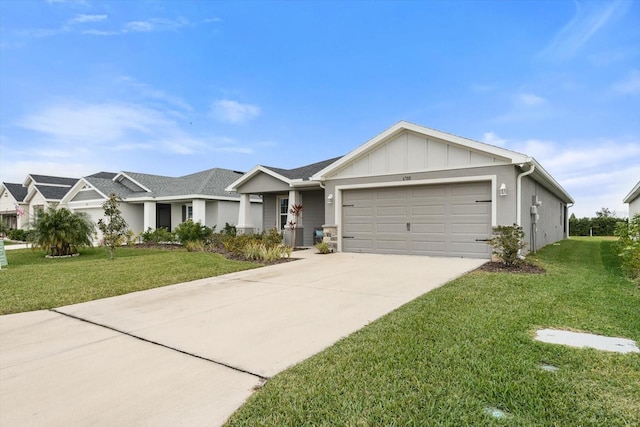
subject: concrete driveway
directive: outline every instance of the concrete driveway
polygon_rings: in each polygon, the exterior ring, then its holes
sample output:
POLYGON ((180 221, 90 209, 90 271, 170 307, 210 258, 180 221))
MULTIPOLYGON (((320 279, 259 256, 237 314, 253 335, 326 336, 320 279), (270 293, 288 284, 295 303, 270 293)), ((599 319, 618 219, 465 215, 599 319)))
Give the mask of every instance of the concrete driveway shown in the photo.
POLYGON ((44 311, 0 316, 0 425, 95 426, 219 426, 268 378, 324 349, 344 337, 409 301, 483 264, 485 260, 340 253, 322 256, 310 249, 293 254, 303 259, 292 262, 44 311))

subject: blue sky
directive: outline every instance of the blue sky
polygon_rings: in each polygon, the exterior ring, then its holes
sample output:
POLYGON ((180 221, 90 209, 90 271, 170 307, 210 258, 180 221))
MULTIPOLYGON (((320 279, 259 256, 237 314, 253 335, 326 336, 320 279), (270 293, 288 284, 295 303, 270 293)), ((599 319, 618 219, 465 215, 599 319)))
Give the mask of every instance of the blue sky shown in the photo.
POLYGON ((627 216, 622 199, 640 179, 640 2, 628 1, 304 1, 188 1, 1 0, 0 5, 0 181, 21 183, 28 173, 78 177, 101 171, 127 171, 178 176, 216 167, 247 171, 257 164, 290 168, 345 154, 399 121, 404 120, 525 153, 536 158, 577 201, 572 210, 577 216, 592 216, 603 206, 627 216))

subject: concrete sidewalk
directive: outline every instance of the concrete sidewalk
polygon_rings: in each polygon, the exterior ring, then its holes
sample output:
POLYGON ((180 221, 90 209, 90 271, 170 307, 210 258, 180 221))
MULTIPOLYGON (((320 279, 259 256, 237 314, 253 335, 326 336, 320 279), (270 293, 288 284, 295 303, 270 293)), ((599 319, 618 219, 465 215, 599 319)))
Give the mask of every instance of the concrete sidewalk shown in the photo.
POLYGON ((60 308, 55 310, 0 316, 0 425, 93 425, 214 426, 222 424, 264 380, 320 351, 372 321, 426 292, 483 264, 485 260, 338 253, 322 257, 312 249, 295 253, 302 260, 60 308))

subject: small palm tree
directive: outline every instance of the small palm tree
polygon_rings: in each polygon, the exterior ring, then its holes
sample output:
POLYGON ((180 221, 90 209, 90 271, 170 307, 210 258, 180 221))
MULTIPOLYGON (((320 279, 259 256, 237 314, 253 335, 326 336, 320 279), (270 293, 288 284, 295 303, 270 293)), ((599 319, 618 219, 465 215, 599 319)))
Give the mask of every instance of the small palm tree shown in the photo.
POLYGON ((44 212, 33 225, 33 241, 34 247, 41 247, 46 249, 52 256, 61 256, 70 255, 77 253, 78 247, 91 246, 91 237, 95 229, 95 225, 86 213, 72 212, 69 209, 61 207, 51 207, 44 212))

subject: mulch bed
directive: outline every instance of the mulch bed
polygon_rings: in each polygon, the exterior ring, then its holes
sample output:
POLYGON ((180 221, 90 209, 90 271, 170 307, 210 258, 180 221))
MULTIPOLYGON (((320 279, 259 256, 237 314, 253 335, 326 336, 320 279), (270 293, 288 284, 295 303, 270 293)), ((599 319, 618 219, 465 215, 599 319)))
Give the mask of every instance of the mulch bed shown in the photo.
POLYGON ((488 262, 482 266, 477 269, 478 271, 491 272, 513 273, 528 274, 541 274, 546 273, 546 270, 540 267, 530 263, 525 262, 521 262, 515 265, 508 266, 502 262, 488 262))

